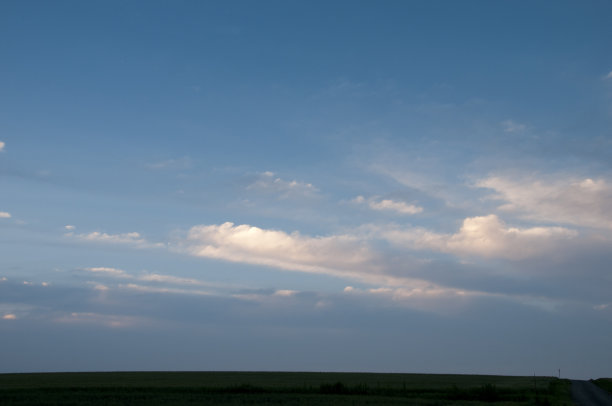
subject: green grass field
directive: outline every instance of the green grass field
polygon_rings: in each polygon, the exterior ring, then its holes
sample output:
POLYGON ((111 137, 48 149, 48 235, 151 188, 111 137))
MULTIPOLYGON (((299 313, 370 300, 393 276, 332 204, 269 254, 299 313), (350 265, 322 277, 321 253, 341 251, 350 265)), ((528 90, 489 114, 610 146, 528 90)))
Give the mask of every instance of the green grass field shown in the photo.
POLYGON ((600 378, 593 381, 593 382, 602 388, 611 393, 612 393, 612 378, 600 378))
POLYGON ((298 373, 276 372, 112 372, 108 373, 54 373, 32 374, 0 374, 0 404, 5 405, 237 405, 399 405, 483 405, 493 403, 497 405, 572 405, 569 393, 569 381, 548 377, 520 377, 472 375, 388 374, 362 373, 298 373))

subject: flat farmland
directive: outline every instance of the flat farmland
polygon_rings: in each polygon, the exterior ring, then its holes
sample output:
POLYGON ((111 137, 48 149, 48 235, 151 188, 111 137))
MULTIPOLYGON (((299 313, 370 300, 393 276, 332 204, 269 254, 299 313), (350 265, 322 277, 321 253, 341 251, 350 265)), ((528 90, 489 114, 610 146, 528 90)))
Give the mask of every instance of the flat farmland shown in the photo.
POLYGON ((602 388, 611 393, 612 393, 612 378, 600 378, 593 381, 593 382, 602 388))
POLYGON ((569 381, 548 377, 518 377, 512 376, 354 373, 276 372, 100 372, 96 373, 56 373, 0 374, 0 404, 5 405, 189 405, 255 405, 259 404, 298 405, 428 405, 454 404, 461 405, 481 405, 494 403, 500 405, 572 405, 569 393, 569 381))

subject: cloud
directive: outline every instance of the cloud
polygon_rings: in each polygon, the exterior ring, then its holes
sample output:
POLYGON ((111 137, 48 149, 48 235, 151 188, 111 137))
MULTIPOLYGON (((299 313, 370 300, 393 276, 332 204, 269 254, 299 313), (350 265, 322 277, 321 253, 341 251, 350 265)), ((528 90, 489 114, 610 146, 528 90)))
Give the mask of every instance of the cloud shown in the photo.
POLYGON ((516 179, 499 176, 492 176, 477 182, 476 186, 493 190, 498 193, 489 197, 490 199, 506 201, 503 205, 499 206, 499 210, 518 213, 522 218, 538 221, 561 223, 594 228, 612 228, 612 184, 603 178, 597 179, 586 178, 582 179, 569 178, 543 181, 534 178, 516 179))
POLYGON ((577 236, 577 232, 561 227, 542 227, 522 228, 509 227, 495 215, 466 218, 458 232, 454 234, 441 234, 418 228, 408 229, 392 229, 382 232, 384 238, 396 245, 402 246, 413 249, 425 249, 465 256, 475 255, 487 258, 500 258, 514 260, 518 260, 541 255, 555 248, 559 242, 566 241, 577 236))
POLYGON ((323 237, 308 237, 296 232, 289 234, 282 231, 263 229, 248 225, 235 225, 229 222, 219 225, 203 225, 191 227, 181 249, 195 256, 262 265, 283 269, 319 273, 325 273, 348 276, 368 267, 374 257, 368 246, 354 236, 346 235, 335 235, 323 237))
POLYGON ((86 271, 109 276, 121 278, 131 278, 131 275, 130 275, 126 272, 120 269, 113 268, 107 267, 90 267, 82 269, 86 271))
POLYGON ((3 152, 6 144, 5 143, 5 142, 0 141, 0 152, 3 152))
MULTIPOLYGON (((80 269, 96 275, 108 278, 123 279, 155 284, 157 286, 147 285, 139 285, 135 284, 119 285, 119 287, 152 292, 202 294, 212 294, 209 292, 200 291, 192 289, 195 287, 204 287, 228 289, 228 285, 212 283, 200 280, 156 273, 143 273, 139 275, 134 275, 120 269, 109 267, 88 267, 80 269), (189 289, 164 288, 159 285, 180 285, 189 289)), ((95 290, 106 291, 110 289, 109 286, 93 281, 87 282, 93 285, 95 290)))
POLYGON ((284 180, 276 176, 273 172, 267 171, 258 175, 257 179, 247 186, 247 190, 252 190, 257 192, 274 194, 283 199, 290 198, 314 197, 318 193, 318 189, 309 183, 301 182, 295 180, 289 181, 284 180))
POLYGON ((195 279, 178 277, 169 275, 165 275, 153 273, 154 274, 145 274, 136 278, 141 281, 153 282, 166 283, 180 285, 208 286, 211 284, 195 279))
MULTIPOLYGON (((180 250, 195 256, 256 265, 263 265, 285 270, 322 274, 355 280, 379 287, 402 288, 404 293, 411 291, 414 298, 423 296, 432 297, 434 292, 455 292, 457 297, 478 294, 467 289, 458 289, 443 286, 421 279, 411 277, 409 271, 413 264, 405 261, 398 269, 397 264, 375 251, 368 236, 363 233, 352 235, 335 235, 323 237, 304 236, 296 232, 289 234, 282 231, 262 229, 248 225, 238 225, 228 222, 220 225, 205 225, 192 227, 185 239, 178 245, 180 250)), ((294 295, 288 290, 278 290, 275 295, 280 296, 294 295)), ((245 294, 251 299, 257 299, 253 294, 245 294)), ((344 292, 350 292, 352 288, 347 288, 344 292)), ((241 293, 240 298, 248 298, 241 293)))
POLYGON ((612 71, 610 71, 605 77, 605 79, 612 79, 612 71))
POLYGON ((165 245, 161 243, 151 243, 146 240, 137 232, 133 232, 117 234, 110 234, 98 232, 92 232, 90 233, 73 235, 73 233, 66 233, 66 236, 73 237, 81 241, 114 244, 119 244, 133 246, 139 248, 147 248, 162 247, 165 245))
POLYGON ((293 290, 286 289, 282 289, 280 290, 276 290, 274 293, 275 296, 288 297, 294 296, 295 295, 300 292, 293 290))
POLYGON ((512 120, 506 120, 501 123, 501 124, 504 130, 504 132, 511 133, 519 133, 525 131, 526 127, 524 124, 521 124, 516 122, 512 120))
POLYGON ((0 212, 0 218, 10 218, 12 217, 10 213, 6 212, 0 212))
POLYGON ((77 228, 73 225, 65 225, 64 228, 65 230, 72 231, 76 229, 77 228))
POLYGON ((257 290, 259 291, 251 291, 236 293, 231 295, 231 297, 237 299, 241 300, 257 302, 262 303, 266 302, 273 303, 278 303, 279 300, 286 300, 290 298, 296 297, 300 292, 295 290, 283 289, 272 291, 265 291, 257 290))
POLYGON ((3 321, 4 320, 16 320, 17 318, 18 317, 14 314, 6 314, 2 316, 3 321))
POLYGON ((123 284, 119 285, 119 289, 127 289, 136 291, 140 292, 151 293, 175 294, 184 295, 201 295, 208 296, 214 294, 208 291, 189 289, 171 288, 157 287, 130 283, 128 284, 123 284))
POLYGON ((423 211, 423 208, 412 204, 408 204, 404 202, 400 201, 396 201, 389 199, 379 199, 376 197, 371 198, 366 200, 363 196, 359 196, 352 201, 359 204, 367 203, 369 207, 373 210, 382 211, 390 211, 401 214, 406 215, 412 215, 420 213, 423 211))
POLYGON ((90 312, 73 312, 73 313, 56 318, 55 321, 60 323, 91 324, 96 324, 116 328, 121 328, 134 326, 138 324, 142 324, 143 319, 138 317, 119 315, 113 315, 90 312))

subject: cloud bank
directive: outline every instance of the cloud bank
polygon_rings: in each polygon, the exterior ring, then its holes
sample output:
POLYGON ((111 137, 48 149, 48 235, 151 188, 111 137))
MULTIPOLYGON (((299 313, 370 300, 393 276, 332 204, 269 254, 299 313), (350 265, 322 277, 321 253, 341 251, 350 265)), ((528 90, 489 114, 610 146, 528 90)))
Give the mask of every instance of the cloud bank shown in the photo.
POLYGON ((267 171, 258 175, 257 179, 247 186, 247 190, 256 191, 262 193, 268 193, 276 195, 281 199, 294 198, 314 197, 318 193, 318 189, 310 183, 302 182, 295 180, 287 181, 282 179, 272 172, 267 171))
POLYGON ((235 225, 229 221, 220 225, 207 225, 195 226, 190 229, 185 240, 181 244, 184 251, 196 256, 269 266, 281 269, 342 275, 355 274, 357 269, 362 269, 373 261, 374 255, 367 245, 354 236, 348 235, 337 235, 322 237, 308 237, 296 232, 290 234, 276 230, 268 230, 248 225, 235 225))
POLYGON ((519 260, 535 256, 544 255, 556 247, 558 243, 574 238, 579 234, 575 231, 560 227, 537 227, 525 228, 509 227, 495 215, 491 215, 466 218, 458 232, 453 234, 447 234, 437 233, 420 228, 404 229, 391 229, 381 233, 384 238, 396 245, 411 249, 424 249, 454 254, 461 256, 469 256, 473 255, 488 258, 499 258, 513 260, 519 260))
POLYGON ((73 237, 80 241, 89 242, 124 245, 140 248, 148 248, 163 247, 164 243, 156 243, 150 242, 143 238, 139 232, 133 232, 114 234, 110 234, 96 231, 91 233, 76 234, 76 235, 71 232, 64 234, 69 237, 73 237))
POLYGON ((411 204, 406 203, 402 201, 397 201, 390 199, 380 199, 376 197, 366 199, 362 196, 358 196, 352 201, 359 204, 367 204, 370 209, 378 211, 383 211, 394 212, 398 214, 405 215, 412 215, 420 213, 424 210, 422 207, 411 204))
POLYGON ((612 229, 612 184, 603 178, 595 179, 587 178, 581 179, 567 178, 544 181, 532 178, 516 179, 500 176, 492 176, 476 182, 476 186, 493 190, 497 193, 488 197, 491 199, 506 202, 499 206, 499 211, 514 213, 525 219, 541 222, 549 222, 567 224, 584 227, 612 229))

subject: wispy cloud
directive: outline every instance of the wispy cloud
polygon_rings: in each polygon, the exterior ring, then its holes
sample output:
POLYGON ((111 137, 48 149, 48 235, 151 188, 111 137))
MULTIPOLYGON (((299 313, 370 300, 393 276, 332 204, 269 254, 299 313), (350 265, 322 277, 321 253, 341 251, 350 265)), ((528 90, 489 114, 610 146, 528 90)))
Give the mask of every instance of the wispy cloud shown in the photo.
POLYGON ((164 243, 156 243, 150 242, 143 238, 138 232, 134 232, 115 234, 110 234, 96 231, 94 232, 74 235, 72 232, 66 233, 66 236, 75 238, 80 241, 89 242, 109 244, 126 245, 138 248, 150 248, 163 247, 164 243))
POLYGON ((6 212, 0 211, 0 218, 10 218, 12 217, 10 213, 6 212))
POLYGON ((119 289, 125 289, 149 293, 157 293, 187 295, 201 295, 208 296, 214 294, 210 292, 202 290, 176 288, 160 287, 145 285, 131 283, 129 284, 123 284, 119 285, 119 289))
POLYGON ((612 71, 610 71, 605 77, 605 79, 612 79, 612 71))
POLYGON ((425 249, 454 254, 462 256, 473 255, 489 258, 500 258, 514 260, 518 260, 542 255, 555 248, 558 243, 576 237, 578 232, 561 227, 539 227, 523 228, 509 227, 495 215, 466 218, 458 232, 453 234, 442 234, 419 228, 402 229, 398 228, 383 231, 382 236, 392 243, 401 246, 411 249, 425 249))
POLYGON ((362 196, 359 196, 352 200, 354 203, 363 204, 367 204, 372 210, 383 211, 388 211, 393 212, 404 215, 412 215, 420 213, 424 210, 422 207, 411 204, 401 201, 397 201, 390 199, 381 199, 377 197, 374 197, 367 199, 362 196))
POLYGON ((525 219, 576 225, 585 227, 602 228, 612 228, 612 184, 604 178, 596 179, 587 178, 581 179, 559 177, 555 179, 546 179, 542 180, 532 177, 518 179, 505 176, 491 176, 476 183, 477 187, 492 189, 497 193, 488 197, 491 199, 505 201, 498 209, 507 212, 515 212, 525 219))
POLYGON ((5 144, 6 146, 5 142, 1 141, 0 142, 0 152, 3 152, 5 148, 5 144))
POLYGON ((117 328, 122 328, 135 326, 143 323, 143 318, 123 315, 103 314, 91 312, 74 312, 69 314, 58 317, 53 321, 60 323, 91 324, 103 325, 108 327, 117 328))
POLYGON ((501 124, 505 132, 510 133, 518 133, 522 132, 526 130, 526 126, 513 120, 508 119, 508 120, 503 121, 501 124))
MULTIPOLYGON (((109 278, 118 279, 128 279, 141 282, 154 284, 156 286, 147 286, 158 292, 163 288, 159 288, 160 285, 177 285, 186 287, 191 289, 195 287, 204 287, 227 288, 227 285, 213 283, 191 278, 187 278, 171 275, 162 274, 158 273, 142 272, 138 274, 133 274, 121 269, 110 267, 88 267, 80 269, 93 275, 109 278)), ((101 285, 96 282, 91 282, 97 290, 107 290, 110 288, 106 285, 101 285)), ((187 290, 173 290, 177 292, 187 292, 187 290)), ((172 290, 165 289, 164 292, 171 292, 172 290)))
POLYGON ((204 225, 192 227, 184 241, 181 242, 181 249, 192 255, 229 261, 271 266, 276 268, 311 272, 349 275, 355 273, 355 268, 364 268, 366 264, 370 265, 374 257, 369 248, 353 235, 336 235, 321 237, 304 236, 297 232, 289 234, 279 230, 268 230, 248 225, 235 225, 229 222, 219 225, 204 225))
MULTIPOLYGON (((432 297, 434 292, 454 292, 458 296, 472 292, 464 289, 457 289, 410 276, 411 263, 403 263, 400 268, 377 251, 369 240, 374 234, 357 231, 353 234, 334 235, 322 237, 305 236, 296 232, 288 234, 282 231, 262 229, 248 225, 235 225, 229 222, 219 225, 194 226, 189 232, 185 240, 180 243, 180 250, 195 256, 256 265, 263 265, 285 270, 321 274, 358 281, 378 287, 402 288, 404 293, 411 291, 415 297, 419 295, 432 297)), ((277 295, 291 295, 290 291, 281 291, 277 295)))
POLYGON ((84 270, 90 272, 109 276, 113 277, 124 278, 131 278, 131 276, 126 272, 120 269, 108 267, 87 267, 89 268, 84 268, 84 270))
POLYGON ((146 274, 138 276, 137 275, 137 279, 141 281, 153 282, 166 283, 178 285, 197 286, 210 286, 211 284, 206 282, 190 278, 186 278, 169 275, 158 274, 156 273, 151 274, 146 274))
POLYGON ((273 194, 283 199, 290 198, 314 197, 318 193, 318 189, 310 183, 302 182, 295 180, 288 181, 280 178, 274 172, 267 171, 258 175, 256 180, 247 186, 247 190, 256 191, 262 193, 268 193, 273 194))

